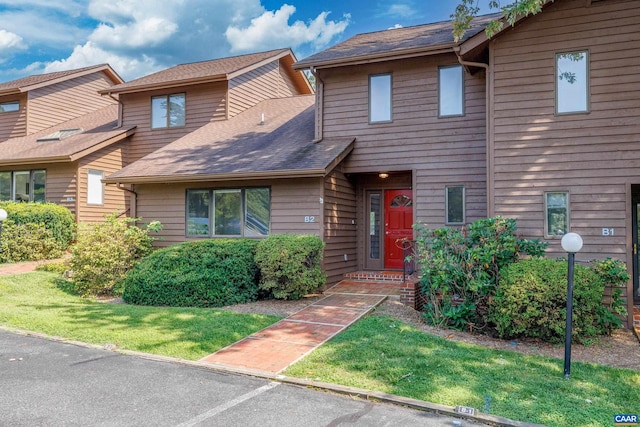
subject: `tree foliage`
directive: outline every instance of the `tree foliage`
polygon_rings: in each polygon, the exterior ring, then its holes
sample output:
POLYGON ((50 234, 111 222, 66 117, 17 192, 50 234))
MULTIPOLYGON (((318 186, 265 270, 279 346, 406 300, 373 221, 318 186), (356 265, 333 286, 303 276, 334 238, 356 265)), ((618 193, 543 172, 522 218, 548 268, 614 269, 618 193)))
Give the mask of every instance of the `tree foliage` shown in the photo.
MULTIPOLYGON (((501 18, 491 21, 485 29, 486 36, 490 38, 503 29, 505 22, 513 26, 518 18, 536 14, 540 12, 544 4, 551 0, 517 0, 502 7, 498 0, 488 0, 489 9, 501 11, 501 18)), ((456 42, 462 39, 467 30, 470 28, 473 18, 478 15, 480 9, 479 4, 479 0, 462 0, 451 16, 453 23, 453 34, 456 42)))

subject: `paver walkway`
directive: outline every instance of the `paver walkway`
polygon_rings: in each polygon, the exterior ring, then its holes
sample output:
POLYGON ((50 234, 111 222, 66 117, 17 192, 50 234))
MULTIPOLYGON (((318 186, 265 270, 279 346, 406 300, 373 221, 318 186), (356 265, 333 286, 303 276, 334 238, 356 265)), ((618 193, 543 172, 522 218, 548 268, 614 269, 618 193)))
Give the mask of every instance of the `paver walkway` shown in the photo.
POLYGON ((342 331, 358 320, 386 299, 386 295, 333 294, 266 328, 213 354, 200 360, 206 363, 274 374, 278 373, 342 331))

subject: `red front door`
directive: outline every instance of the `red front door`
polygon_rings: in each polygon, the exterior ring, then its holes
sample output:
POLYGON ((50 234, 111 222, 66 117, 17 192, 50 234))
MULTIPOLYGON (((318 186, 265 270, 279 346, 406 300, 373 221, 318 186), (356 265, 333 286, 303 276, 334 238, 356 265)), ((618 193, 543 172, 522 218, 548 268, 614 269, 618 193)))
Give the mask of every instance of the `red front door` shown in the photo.
POLYGON ((385 256, 384 267, 390 269, 403 269, 403 259, 402 239, 412 239, 413 235, 413 208, 412 191, 408 189, 400 190, 385 190, 385 211, 384 215, 385 221, 385 256))

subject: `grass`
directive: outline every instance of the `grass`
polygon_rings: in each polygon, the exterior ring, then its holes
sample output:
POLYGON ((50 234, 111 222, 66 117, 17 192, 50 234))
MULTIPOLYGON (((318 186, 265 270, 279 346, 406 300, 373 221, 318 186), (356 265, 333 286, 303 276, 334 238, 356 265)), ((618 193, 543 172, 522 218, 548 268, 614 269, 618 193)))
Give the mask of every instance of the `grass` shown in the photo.
POLYGON ((74 295, 67 281, 60 279, 58 275, 44 272, 32 273, 0 277, 0 324, 99 345, 114 344, 119 348, 193 360, 197 360, 279 320, 276 316, 241 314, 223 310, 207 309, 148 307, 103 303, 86 300, 74 295))
POLYGON ((500 351, 469 344, 454 342, 424 333, 387 316, 370 316, 362 320, 287 370, 285 375, 379 391, 451 406, 460 405, 474 407, 484 412, 517 420, 553 426, 612 426, 614 413, 638 413, 640 398, 640 372, 584 363, 572 363, 571 379, 567 381, 563 376, 563 360, 527 355, 509 351, 500 351))

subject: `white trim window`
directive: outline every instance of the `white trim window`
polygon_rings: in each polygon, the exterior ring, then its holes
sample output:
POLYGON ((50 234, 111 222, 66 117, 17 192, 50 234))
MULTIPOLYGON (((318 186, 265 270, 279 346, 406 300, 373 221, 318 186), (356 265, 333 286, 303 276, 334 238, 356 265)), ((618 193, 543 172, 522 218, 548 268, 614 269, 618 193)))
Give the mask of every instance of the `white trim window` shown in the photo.
POLYGON ((446 216, 445 221, 447 225, 460 225, 465 223, 465 187, 462 185, 457 185, 453 186, 447 186, 445 194, 446 216))
POLYGON ((586 49, 582 51, 556 53, 556 114, 584 113, 589 112, 589 53, 586 49))
POLYGON ((569 193, 565 191, 545 192, 545 236, 561 236, 565 234, 569 231, 569 193))
POLYGON ((438 68, 438 73, 439 89, 438 93, 439 97, 439 117, 443 117, 460 116, 464 115, 464 75, 462 65, 454 65, 452 66, 443 66, 438 68))
POLYGON ((102 205, 104 202, 104 185, 102 181, 104 177, 104 172, 99 170, 95 170, 89 169, 87 176, 87 204, 94 205, 102 205))
POLYGON ((27 170, 25 171, 4 171, 0 172, 0 200, 9 200, 19 202, 46 202, 46 170, 27 170))
POLYGON ((185 112, 186 96, 183 92, 178 94, 174 94, 161 96, 155 96, 151 98, 151 129, 179 127, 185 126, 185 112))
POLYGON ((392 74, 387 74, 369 75, 369 123, 389 122, 392 120, 392 74))

